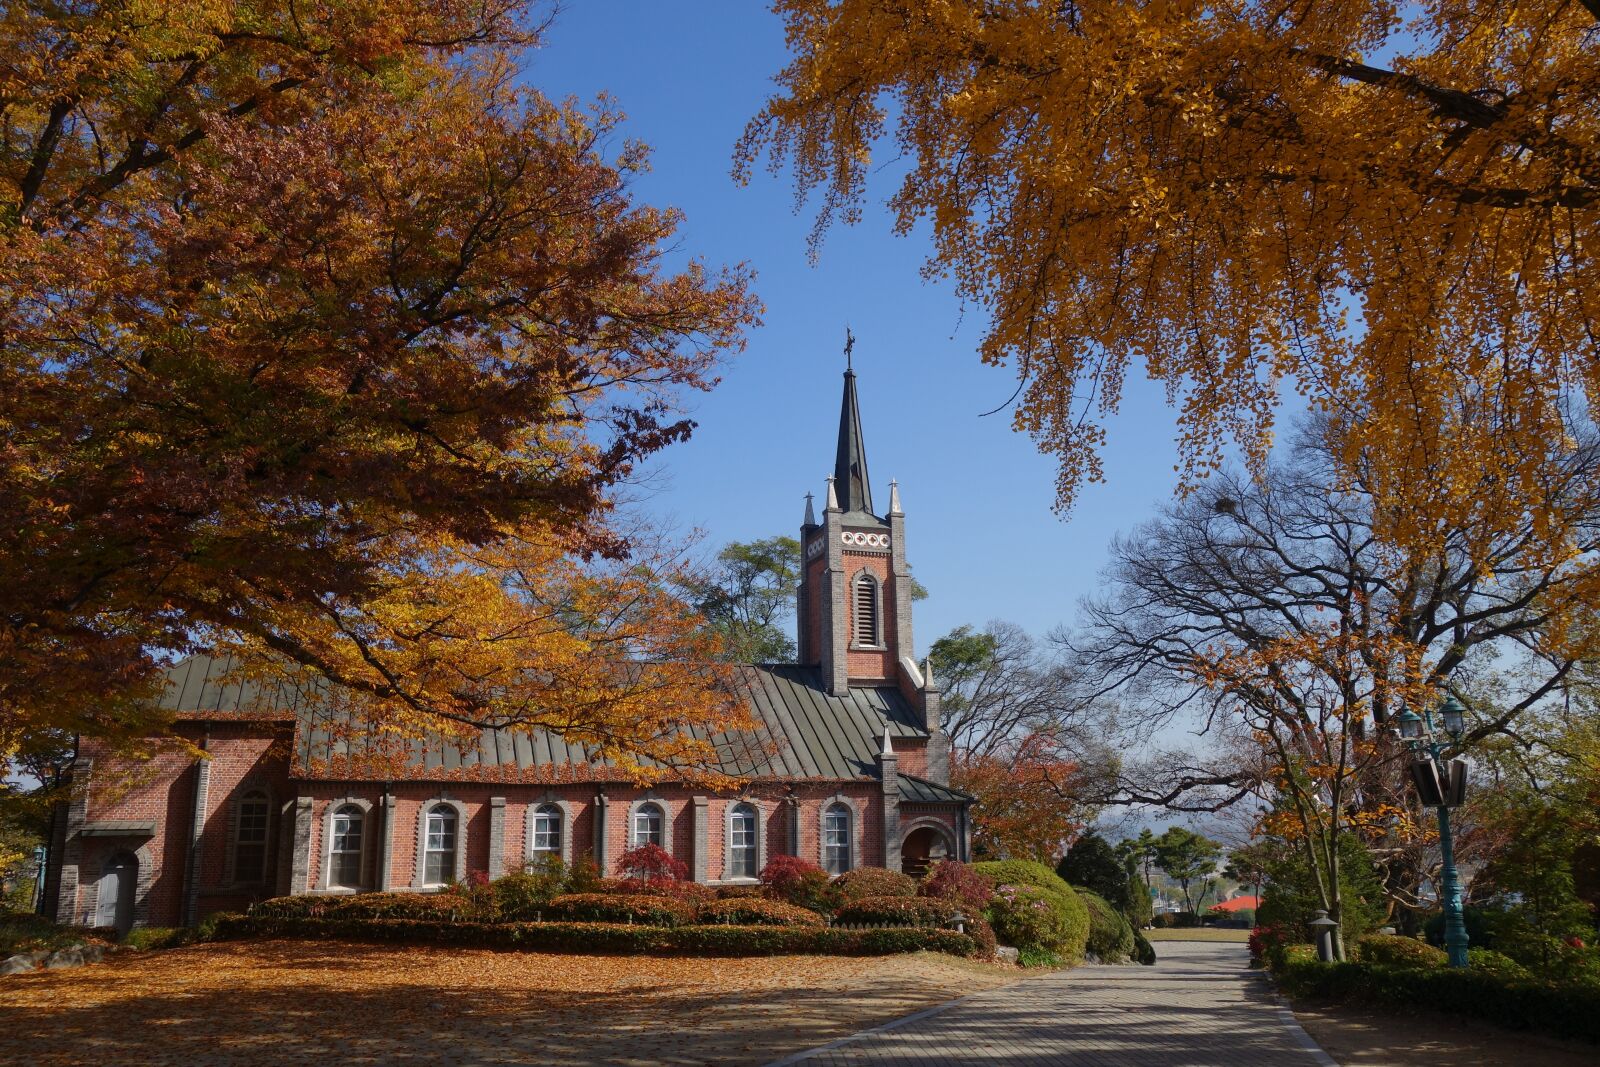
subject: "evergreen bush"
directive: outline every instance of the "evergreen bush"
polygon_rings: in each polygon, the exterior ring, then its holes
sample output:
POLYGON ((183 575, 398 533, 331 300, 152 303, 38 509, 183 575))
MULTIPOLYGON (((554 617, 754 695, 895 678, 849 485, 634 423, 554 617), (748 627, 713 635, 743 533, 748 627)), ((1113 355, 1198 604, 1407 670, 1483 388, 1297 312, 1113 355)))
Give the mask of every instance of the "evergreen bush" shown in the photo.
MULTIPOLYGON (((1089 930, 1089 917, 1087 908, 1068 884, 1061 880, 1050 867, 1037 862, 1021 860, 1006 860, 985 862, 973 865, 973 869, 996 887, 998 901, 999 886, 1005 885, 1034 888, 1051 902, 1060 917, 1061 931, 1060 940, 1053 945, 1035 944, 1055 953, 1069 963, 1081 962, 1085 954, 1089 930)), ((996 903, 992 901, 988 918, 1001 940, 1022 950, 1025 945, 1008 940, 1006 927, 996 911, 996 903)), ((1017 917, 1008 915, 1005 923, 1017 917)), ((1015 911, 1009 907, 1001 910, 1015 911)))
POLYGON ((1086 952, 1103 963, 1123 963, 1132 958, 1135 946, 1133 930, 1124 915, 1098 894, 1080 888, 1076 893, 1088 910, 1090 925, 1086 946, 1086 952))

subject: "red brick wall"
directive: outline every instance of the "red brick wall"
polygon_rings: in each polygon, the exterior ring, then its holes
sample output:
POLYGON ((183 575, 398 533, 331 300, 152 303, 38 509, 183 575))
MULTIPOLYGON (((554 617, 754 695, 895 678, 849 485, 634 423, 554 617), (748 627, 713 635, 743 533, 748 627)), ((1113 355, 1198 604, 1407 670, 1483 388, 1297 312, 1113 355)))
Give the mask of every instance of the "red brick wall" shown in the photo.
MULTIPOLYGON (((285 748, 279 728, 267 723, 227 723, 179 726, 180 737, 206 746, 210 765, 207 803, 200 841, 199 912, 241 908, 271 893, 281 804, 291 797, 285 748), (231 883, 229 863, 233 832, 233 804, 244 789, 257 784, 268 790, 271 821, 269 825, 268 878, 263 885, 237 886, 231 883)), ((118 820, 156 820, 154 839, 80 837, 79 896, 75 909, 77 921, 86 921, 95 899, 93 887, 105 862, 119 850, 134 850, 151 868, 143 920, 150 925, 173 926, 182 922, 189 835, 193 810, 196 760, 178 751, 163 752, 135 767, 110 759, 93 741, 85 741, 83 755, 95 760, 85 817, 87 823, 118 820)))
POLYGON ((881 630, 887 649, 883 651, 864 651, 852 650, 848 652, 848 675, 852 681, 894 678, 897 653, 895 648, 896 612, 893 584, 890 577, 890 560, 887 556, 858 554, 847 550, 842 554, 842 567, 846 585, 847 634, 853 636, 856 616, 853 583, 858 572, 865 570, 877 577, 880 587, 881 630))
POLYGON ((900 772, 921 778, 926 778, 927 764, 927 743, 925 738, 896 737, 891 740, 897 757, 897 767, 900 772))
POLYGON ((826 552, 804 566, 804 578, 808 595, 805 604, 805 618, 797 621, 797 625, 806 627, 809 634, 810 664, 821 663, 823 643, 822 626, 822 601, 828 595, 823 578, 826 562, 826 552))

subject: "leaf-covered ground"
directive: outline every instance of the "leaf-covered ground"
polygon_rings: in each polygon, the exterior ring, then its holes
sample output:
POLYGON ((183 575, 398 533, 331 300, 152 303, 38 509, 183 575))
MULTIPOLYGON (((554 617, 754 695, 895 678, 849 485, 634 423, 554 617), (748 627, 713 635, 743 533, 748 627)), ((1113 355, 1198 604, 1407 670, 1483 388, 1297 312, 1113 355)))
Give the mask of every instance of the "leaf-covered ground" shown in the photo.
POLYGON ((0 1062, 42 1065, 113 1062, 158 1065, 391 1064, 759 1064, 960 995, 1015 981, 1021 972, 932 954, 864 959, 812 956, 714 960, 541 954, 466 949, 271 941, 201 945, 161 952, 124 954, 102 965, 0 978, 0 1062))

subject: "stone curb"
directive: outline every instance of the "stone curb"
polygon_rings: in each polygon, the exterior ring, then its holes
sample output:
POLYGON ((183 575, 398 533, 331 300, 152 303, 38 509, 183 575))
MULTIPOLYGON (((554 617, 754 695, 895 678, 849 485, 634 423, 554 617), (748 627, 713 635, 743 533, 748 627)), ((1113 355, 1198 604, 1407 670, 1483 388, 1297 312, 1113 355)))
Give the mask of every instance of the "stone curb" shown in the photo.
POLYGON ((107 952, 104 946, 91 944, 71 946, 51 952, 40 950, 16 954, 0 961, 0 976, 42 970, 67 969, 101 961, 107 952))

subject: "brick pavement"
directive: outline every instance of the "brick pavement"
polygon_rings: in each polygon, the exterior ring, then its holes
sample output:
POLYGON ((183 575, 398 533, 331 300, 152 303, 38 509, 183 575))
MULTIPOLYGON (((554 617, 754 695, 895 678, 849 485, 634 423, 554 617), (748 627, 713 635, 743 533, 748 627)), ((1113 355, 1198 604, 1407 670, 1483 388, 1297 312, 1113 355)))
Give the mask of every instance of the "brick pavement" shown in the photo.
POLYGON ((1272 1002, 1262 975, 1248 970, 1244 945, 1234 943, 1160 942, 1156 967, 1082 967, 979 994, 867 1033, 780 1060, 770 1066, 804 1064, 810 1067, 947 1067, 984 1064, 1005 1067, 1265 1067, 1334 1064, 1305 1034, 1289 1012, 1272 1002))

